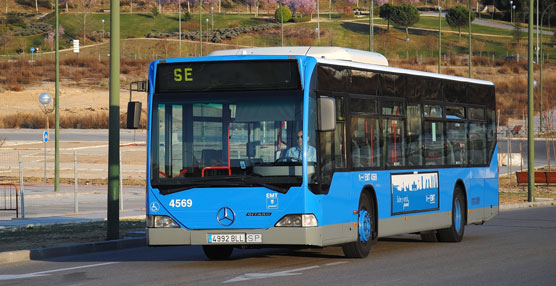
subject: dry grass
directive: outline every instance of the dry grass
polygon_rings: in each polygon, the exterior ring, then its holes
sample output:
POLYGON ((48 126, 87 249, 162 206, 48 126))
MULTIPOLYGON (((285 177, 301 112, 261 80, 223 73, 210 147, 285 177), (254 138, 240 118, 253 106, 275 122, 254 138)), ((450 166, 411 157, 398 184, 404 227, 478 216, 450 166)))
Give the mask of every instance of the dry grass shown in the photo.
MULTIPOLYGON (((66 244, 84 243, 91 242, 102 241, 106 239, 106 222, 85 222, 87 223, 65 224, 59 224, 40 226, 35 226, 24 228, 8 228, 0 231, 0 252, 58 246, 66 244)), ((119 237, 122 239, 126 232, 137 231, 145 231, 145 221, 137 220, 121 220, 119 224, 120 233, 119 237)))
MULTIPOLYGON (((63 128, 91 129, 108 129, 109 113, 106 111, 91 111, 72 114, 67 114, 63 113, 60 117, 60 127, 63 128)), ((44 128, 45 119, 43 114, 31 113, 21 113, 12 114, 0 117, 0 128, 44 128)), ((140 124, 140 128, 146 128, 147 121, 146 116, 146 111, 143 109, 140 124)), ((127 117, 126 113, 120 113, 120 127, 125 128, 127 117)), ((50 113, 49 120, 53 126, 54 121, 54 115, 50 113)))
MULTIPOLYGON (((24 60, 12 62, 0 62, 0 88, 12 91, 19 91, 24 90, 26 86, 32 85, 42 81, 55 81, 55 66, 54 61, 45 59, 30 63, 24 60)), ((76 58, 63 59, 60 63, 60 75, 61 79, 69 79, 73 81, 77 84, 81 83, 85 84, 84 79, 90 79, 99 85, 103 80, 107 80, 109 76, 109 61, 92 58, 76 58)), ((120 71, 131 79, 139 80, 147 78, 147 71, 150 60, 144 59, 135 60, 125 59, 121 59, 120 71)), ((85 83, 90 86, 90 80, 85 83)))

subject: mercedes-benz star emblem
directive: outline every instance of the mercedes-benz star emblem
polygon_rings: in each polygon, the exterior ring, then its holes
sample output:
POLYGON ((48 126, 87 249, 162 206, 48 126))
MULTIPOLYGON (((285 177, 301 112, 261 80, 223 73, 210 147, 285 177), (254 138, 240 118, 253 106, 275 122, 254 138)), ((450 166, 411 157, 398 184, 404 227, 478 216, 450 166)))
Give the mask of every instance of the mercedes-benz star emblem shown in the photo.
POLYGON ((217 221, 223 226, 228 226, 232 225, 235 220, 235 214, 233 210, 231 208, 227 207, 223 207, 218 210, 217 215, 217 221))

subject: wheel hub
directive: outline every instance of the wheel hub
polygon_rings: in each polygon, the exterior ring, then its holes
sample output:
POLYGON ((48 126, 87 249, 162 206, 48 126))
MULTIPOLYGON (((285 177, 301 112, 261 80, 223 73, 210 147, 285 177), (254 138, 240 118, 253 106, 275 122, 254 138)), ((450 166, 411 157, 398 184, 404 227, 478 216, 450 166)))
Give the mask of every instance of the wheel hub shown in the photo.
POLYGON ((360 210, 359 221, 359 238, 362 243, 366 243, 370 240, 372 227, 370 214, 365 210, 360 210))

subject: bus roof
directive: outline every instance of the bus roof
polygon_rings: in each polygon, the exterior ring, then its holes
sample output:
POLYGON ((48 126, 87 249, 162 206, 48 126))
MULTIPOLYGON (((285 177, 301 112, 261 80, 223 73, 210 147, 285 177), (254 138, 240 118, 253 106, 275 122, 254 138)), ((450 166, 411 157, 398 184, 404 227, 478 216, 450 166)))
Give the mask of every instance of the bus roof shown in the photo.
POLYGON ((378 53, 340 47, 323 47, 301 46, 295 46, 293 47, 268 47, 219 50, 211 52, 208 56, 257 55, 298 55, 315 57, 319 63, 338 65, 363 69, 373 69, 387 72, 398 73, 443 79, 486 85, 495 85, 490 81, 488 81, 450 75, 413 70, 393 67, 389 67, 387 59, 383 55, 378 53))
POLYGON ((368 64, 354 63, 344 63, 337 61, 325 59, 316 59, 320 63, 334 65, 338 65, 361 69, 366 70, 370 69, 387 72, 393 73, 413 75, 426 77, 433 78, 443 79, 476 84, 487 85, 494 85, 494 82, 488 81, 470 78, 457 76, 453 76, 444 74, 434 73, 416 70, 407 69, 391 67, 377 66, 378 65, 370 66, 368 64))
POLYGON ((339 47, 323 47, 301 46, 296 47, 272 47, 248 48, 225 50, 212 51, 209 56, 247 55, 299 55, 334 60, 347 61, 384 66, 388 66, 388 62, 385 56, 378 53, 339 47))

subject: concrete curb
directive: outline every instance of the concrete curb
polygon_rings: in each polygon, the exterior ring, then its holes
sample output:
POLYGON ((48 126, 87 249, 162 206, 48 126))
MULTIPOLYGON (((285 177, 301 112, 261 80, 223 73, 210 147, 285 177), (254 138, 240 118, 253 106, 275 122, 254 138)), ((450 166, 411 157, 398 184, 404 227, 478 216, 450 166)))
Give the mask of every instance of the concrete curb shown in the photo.
POLYGON ((556 200, 549 200, 545 201, 527 202, 522 203, 504 204, 499 207, 500 211, 503 211, 517 209, 526 208, 541 207, 556 206, 556 200))
POLYGON ((108 241, 94 242, 82 244, 73 244, 47 248, 42 248, 27 250, 0 252, 0 264, 23 262, 31 260, 36 260, 47 259, 56 257, 67 256, 90 253, 114 250, 139 247, 146 246, 146 238, 142 237, 143 238, 132 238, 108 241))

